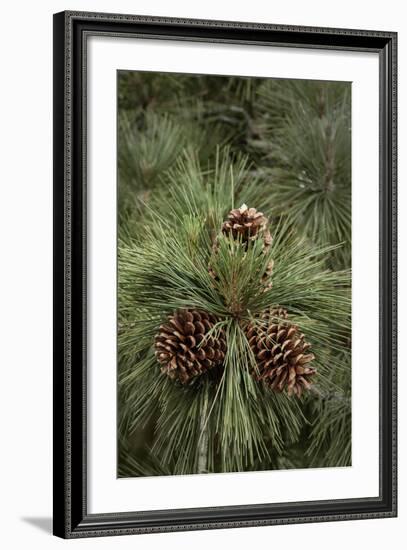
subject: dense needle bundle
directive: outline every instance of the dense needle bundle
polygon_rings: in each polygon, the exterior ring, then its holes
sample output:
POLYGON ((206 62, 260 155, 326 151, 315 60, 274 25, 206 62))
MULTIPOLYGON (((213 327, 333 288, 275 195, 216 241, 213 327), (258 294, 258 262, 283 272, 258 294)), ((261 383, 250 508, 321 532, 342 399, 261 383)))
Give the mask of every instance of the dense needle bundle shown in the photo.
MULTIPOLYGON (((269 228, 269 220, 263 213, 252 207, 250 208, 244 203, 240 208, 231 210, 228 215, 228 218, 222 223, 221 232, 225 236, 229 237, 238 242, 247 250, 249 243, 253 243, 258 240, 261 240, 263 253, 266 254, 269 250, 272 243, 272 237, 269 228)), ((271 277, 274 263, 271 259, 265 269, 261 277, 261 283, 265 290, 270 290, 272 287, 271 277)), ((210 264, 209 271, 212 277, 216 280, 217 276, 215 271, 210 264)), ((213 254, 217 253, 219 244, 217 238, 213 247, 213 254)))

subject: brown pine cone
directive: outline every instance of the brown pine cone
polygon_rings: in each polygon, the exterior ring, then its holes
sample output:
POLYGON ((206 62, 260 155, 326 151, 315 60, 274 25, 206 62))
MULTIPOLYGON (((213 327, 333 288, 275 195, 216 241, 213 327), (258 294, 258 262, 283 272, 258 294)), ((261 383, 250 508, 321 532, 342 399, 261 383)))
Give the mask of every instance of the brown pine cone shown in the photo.
POLYGON ((272 310, 261 315, 259 321, 250 325, 247 330, 247 337, 257 363, 257 370, 252 368, 252 374, 255 379, 264 381, 270 389, 280 392, 286 388, 289 396, 293 394, 300 396, 303 390, 311 387, 310 378, 316 373, 316 369, 310 365, 315 356, 307 351, 312 347, 305 340, 305 336, 299 330, 297 326, 288 321, 288 314, 286 310, 277 306, 272 310))
POLYGON ((272 242, 272 238, 268 226, 268 218, 254 208, 249 208, 244 203, 240 208, 231 210, 226 221, 222 225, 222 233, 232 236, 236 240, 240 237, 243 243, 247 245, 249 241, 255 240, 260 237, 263 239, 264 247, 265 249, 269 248, 272 242))
POLYGON ((162 366, 160 370, 171 378, 179 381, 183 384, 187 384, 195 377, 221 364, 224 360, 226 348, 226 341, 224 331, 217 332, 216 336, 211 335, 205 339, 205 335, 210 331, 217 322, 214 316, 201 310, 187 309, 176 310, 168 319, 167 323, 160 326, 159 331, 155 338, 155 355, 162 366))

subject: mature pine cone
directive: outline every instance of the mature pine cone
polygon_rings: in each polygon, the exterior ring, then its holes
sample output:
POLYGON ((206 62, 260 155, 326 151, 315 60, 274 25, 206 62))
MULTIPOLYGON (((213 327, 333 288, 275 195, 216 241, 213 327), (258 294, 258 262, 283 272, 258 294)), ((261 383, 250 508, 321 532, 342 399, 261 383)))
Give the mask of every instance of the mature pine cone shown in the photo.
POLYGON ((255 208, 249 208, 244 203, 240 208, 231 210, 228 215, 228 219, 222 224, 222 234, 230 235, 235 239, 241 238, 243 243, 247 245, 249 241, 255 240, 260 237, 263 239, 264 247, 265 249, 270 247, 272 239, 268 226, 268 219, 262 212, 258 212, 255 208))
POLYGON ((289 395, 294 394, 300 396, 304 389, 310 389, 310 377, 316 373, 316 369, 310 365, 315 356, 309 352, 310 344, 305 341, 305 336, 299 330, 297 326, 288 321, 288 314, 285 309, 277 307, 261 315, 258 322, 249 325, 247 332, 249 343, 256 359, 257 370, 253 369, 252 374, 256 380, 262 380, 273 390, 280 392, 286 388, 289 395))
POLYGON ((155 338, 155 355, 162 366, 160 370, 171 378, 179 381, 183 384, 187 384, 193 378, 222 363, 225 356, 226 346, 225 334, 223 330, 215 335, 211 335, 205 339, 205 335, 212 329, 216 322, 215 316, 200 310, 188 309, 179 309, 169 316, 167 323, 160 326, 159 331, 155 338))

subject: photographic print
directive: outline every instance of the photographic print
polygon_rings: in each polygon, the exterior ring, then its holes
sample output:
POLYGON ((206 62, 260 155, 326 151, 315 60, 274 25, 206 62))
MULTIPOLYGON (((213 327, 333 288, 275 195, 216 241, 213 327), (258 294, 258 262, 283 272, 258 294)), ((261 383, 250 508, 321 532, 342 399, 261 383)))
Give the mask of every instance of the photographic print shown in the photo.
POLYGON ((118 112, 118 343, 118 477, 129 477, 351 466, 351 83, 127 71, 117 71, 118 112))
POLYGON ((54 309, 53 534, 71 538, 393 517, 397 516, 397 34, 392 32, 67 11, 54 14, 54 309))

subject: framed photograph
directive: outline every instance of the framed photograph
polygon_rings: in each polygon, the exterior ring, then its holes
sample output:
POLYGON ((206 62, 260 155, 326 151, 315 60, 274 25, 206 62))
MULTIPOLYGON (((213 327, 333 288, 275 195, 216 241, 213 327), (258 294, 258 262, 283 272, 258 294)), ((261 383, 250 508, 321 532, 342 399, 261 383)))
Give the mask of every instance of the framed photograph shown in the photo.
POLYGON ((65 538, 389 517, 396 516, 396 33, 76 12, 55 14, 54 20, 54 534, 65 538))

